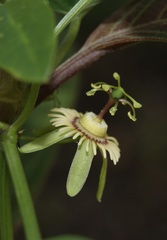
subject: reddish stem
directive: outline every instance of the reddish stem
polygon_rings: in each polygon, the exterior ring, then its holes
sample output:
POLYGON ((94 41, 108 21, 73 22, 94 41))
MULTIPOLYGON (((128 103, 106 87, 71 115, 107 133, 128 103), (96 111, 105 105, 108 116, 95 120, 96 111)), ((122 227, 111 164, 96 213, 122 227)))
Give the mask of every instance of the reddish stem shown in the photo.
POLYGON ((102 119, 103 119, 104 116, 111 107, 112 106, 115 104, 116 100, 110 97, 109 97, 108 101, 104 107, 100 112, 97 117, 97 118, 102 119))

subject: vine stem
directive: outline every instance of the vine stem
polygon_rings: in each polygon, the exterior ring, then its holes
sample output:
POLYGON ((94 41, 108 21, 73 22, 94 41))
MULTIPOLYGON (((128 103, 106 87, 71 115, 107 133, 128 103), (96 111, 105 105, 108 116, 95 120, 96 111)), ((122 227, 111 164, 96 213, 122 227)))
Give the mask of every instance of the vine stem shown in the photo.
POLYGON ((11 210, 10 193, 9 180, 9 176, 6 162, 5 161, 4 156, 2 151, 0 151, 0 239, 3 240, 3 239, 8 240, 13 240, 13 234, 12 215, 11 210))
POLYGON ((68 30, 65 36, 61 42, 59 46, 57 55, 60 57, 56 58, 55 62, 55 66, 59 66, 58 65, 63 59, 66 55, 69 50, 72 46, 73 43, 76 38, 77 35, 80 28, 81 22, 81 18, 77 17, 79 18, 77 18, 70 23, 68 30))
POLYGON ((16 146, 16 137, 7 134, 3 134, 2 137, 2 144, 6 159, 7 163, 10 173, 18 203, 19 205, 20 211, 22 218, 25 232, 27 239, 27 240, 31 240, 33 239, 37 240, 41 240, 41 237, 36 217, 31 196, 27 182, 23 168, 21 162, 17 147, 16 146))
POLYGON ((91 0, 79 0, 74 6, 63 18, 57 25, 55 28, 55 35, 58 36, 65 28, 82 10, 90 3, 93 1, 91 0))
POLYGON ((12 131, 16 133, 19 128, 23 125, 29 115, 32 111, 34 107, 36 100, 38 96, 40 85, 36 84, 32 84, 31 87, 29 95, 26 103, 23 109, 23 110, 20 115, 16 120, 10 127, 10 129, 13 129, 9 131, 13 132, 12 131))
POLYGON ((34 208, 33 203, 26 178, 22 165, 19 153, 17 147, 18 136, 17 133, 19 129, 24 123, 33 109, 38 95, 40 86, 36 84, 32 84, 29 91, 26 103, 21 113, 14 123, 6 129, 5 128, 7 127, 2 124, 3 130, 0 137, 0 142, 5 155, 6 161, 10 174, 19 207, 23 222, 23 225, 26 237, 27 240, 41 240, 41 236, 34 208))

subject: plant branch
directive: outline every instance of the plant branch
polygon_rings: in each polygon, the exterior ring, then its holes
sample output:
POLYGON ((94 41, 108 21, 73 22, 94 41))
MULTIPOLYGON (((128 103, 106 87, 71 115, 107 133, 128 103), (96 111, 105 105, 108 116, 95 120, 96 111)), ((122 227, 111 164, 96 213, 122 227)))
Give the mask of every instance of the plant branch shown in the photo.
POLYGON ((21 127, 26 120, 29 115, 32 111, 34 107, 36 100, 38 96, 40 85, 36 84, 32 84, 31 87, 29 95, 26 103, 23 109, 23 110, 20 115, 17 119, 11 126, 10 128, 15 132, 21 127))
POLYGON ((33 239, 37 240, 41 240, 41 237, 36 217, 29 189, 25 175, 21 162, 19 154, 16 145, 17 137, 15 136, 11 136, 10 131, 9 133, 5 133, 1 136, 3 148, 7 163, 11 177, 13 184, 19 207, 23 222, 23 224, 27 240, 31 240, 33 239))
POLYGON ((87 49, 86 51, 81 52, 81 50, 66 61, 62 64, 55 70, 51 76, 49 83, 45 85, 41 86, 39 93, 38 99, 37 100, 36 105, 38 105, 43 101, 50 95, 62 84, 71 77, 72 77, 76 74, 82 70, 86 69, 90 64, 96 61, 101 57, 107 54, 107 50, 103 50, 91 51, 91 49, 87 49))
POLYGON ((12 214, 11 210, 10 193, 9 178, 7 166, 2 151, 0 151, 0 239, 3 240, 13 240, 13 233, 12 214))
POLYGON ((7 126, 1 123, 2 131, 0 140, 1 144, 6 160, 11 177, 13 183, 16 196, 20 210, 23 221, 24 228, 27 240, 31 240, 33 239, 37 240, 41 240, 40 232, 39 229, 34 209, 33 204, 24 171, 22 166, 20 157, 18 152, 17 145, 18 138, 17 133, 18 130, 24 123, 34 107, 38 95, 39 89, 39 85, 31 85, 30 91, 25 105, 20 115, 12 125, 6 130, 7 126))
POLYGON ((55 35, 58 36, 65 28, 77 15, 79 15, 80 12, 84 9, 85 9, 86 6, 92 2, 92 0, 79 0, 74 6, 64 17, 57 25, 55 29, 55 35))
POLYGON ((54 90, 71 77, 80 71, 83 70, 103 56, 109 53, 127 46, 132 45, 135 43, 152 42, 167 42, 167 5, 166 0, 148 0, 146 5, 146 0, 140 0, 142 1, 137 1, 117 11, 109 18, 97 27, 93 33, 89 37, 83 47, 75 54, 56 69, 51 76, 49 83, 41 87, 38 99, 36 104, 38 105, 41 102, 47 97, 54 92, 54 90))

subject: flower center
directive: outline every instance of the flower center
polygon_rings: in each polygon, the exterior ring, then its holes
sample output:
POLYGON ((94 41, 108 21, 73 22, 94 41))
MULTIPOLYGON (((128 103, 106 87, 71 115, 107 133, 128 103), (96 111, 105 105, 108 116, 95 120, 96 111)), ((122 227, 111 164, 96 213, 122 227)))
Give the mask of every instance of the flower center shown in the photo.
POLYGON ((89 113, 86 113, 81 117, 79 121, 82 126, 92 134, 93 134, 99 137, 104 137, 106 134, 108 127, 104 120, 102 118, 102 120, 97 118, 97 115, 92 112, 87 112, 89 113))

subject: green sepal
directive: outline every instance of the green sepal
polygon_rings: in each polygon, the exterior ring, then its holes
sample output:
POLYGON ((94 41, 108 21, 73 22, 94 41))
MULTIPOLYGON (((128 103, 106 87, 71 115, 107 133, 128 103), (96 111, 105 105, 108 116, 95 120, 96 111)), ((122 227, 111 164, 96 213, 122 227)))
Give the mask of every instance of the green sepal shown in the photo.
POLYGON ((133 104, 134 108, 141 108, 142 106, 143 105, 138 102, 134 100, 133 99, 133 104))
POLYGON ((129 105, 132 111, 132 113, 129 111, 127 114, 129 118, 133 121, 136 121, 137 120, 136 117, 135 109, 132 104, 128 101, 124 99, 120 99, 122 100, 118 100, 124 105, 127 105, 125 104, 129 105))
POLYGON ((118 102, 116 102, 114 106, 109 109, 109 114, 110 112, 111 116, 114 116, 116 112, 118 109, 118 102))
POLYGON ((89 150, 87 153, 86 148, 88 143, 86 139, 79 147, 78 145, 77 151, 75 155, 72 163, 70 169, 67 180, 66 188, 67 190, 67 194, 72 197, 78 194, 84 185, 88 176, 92 162, 94 156, 93 151, 91 144, 89 146, 89 150))
POLYGON ((91 85, 92 89, 86 92, 87 97, 88 96, 92 96, 98 91, 102 91, 101 84, 103 82, 99 82, 94 84, 92 82, 91 85))
POLYGON ((118 82, 118 87, 120 87, 120 75, 116 72, 114 72, 113 76, 115 80, 119 81, 118 82))
POLYGON ((100 175, 98 187, 97 193, 96 197, 99 202, 101 202, 102 196, 103 194, 106 181, 107 169, 107 159, 105 158, 103 158, 103 161, 100 175))
POLYGON ((102 89, 106 92, 107 92, 111 89, 111 85, 106 84, 102 84, 102 89))
POLYGON ((127 114, 129 118, 133 121, 136 121, 137 120, 135 116, 131 114, 130 110, 127 114))
POLYGON ((112 115, 110 116, 114 116, 116 112, 118 109, 117 110, 117 105, 114 105, 111 109, 110 107, 109 113, 112 115))
POLYGON ((65 137, 60 131, 56 130, 53 131, 42 136, 22 146, 19 150, 22 153, 29 153, 38 151, 46 148, 52 145, 65 139, 65 137))
POLYGON ((95 91, 99 91, 99 89, 91 89, 90 91, 86 92, 86 95, 88 96, 92 96, 97 92, 95 91))

